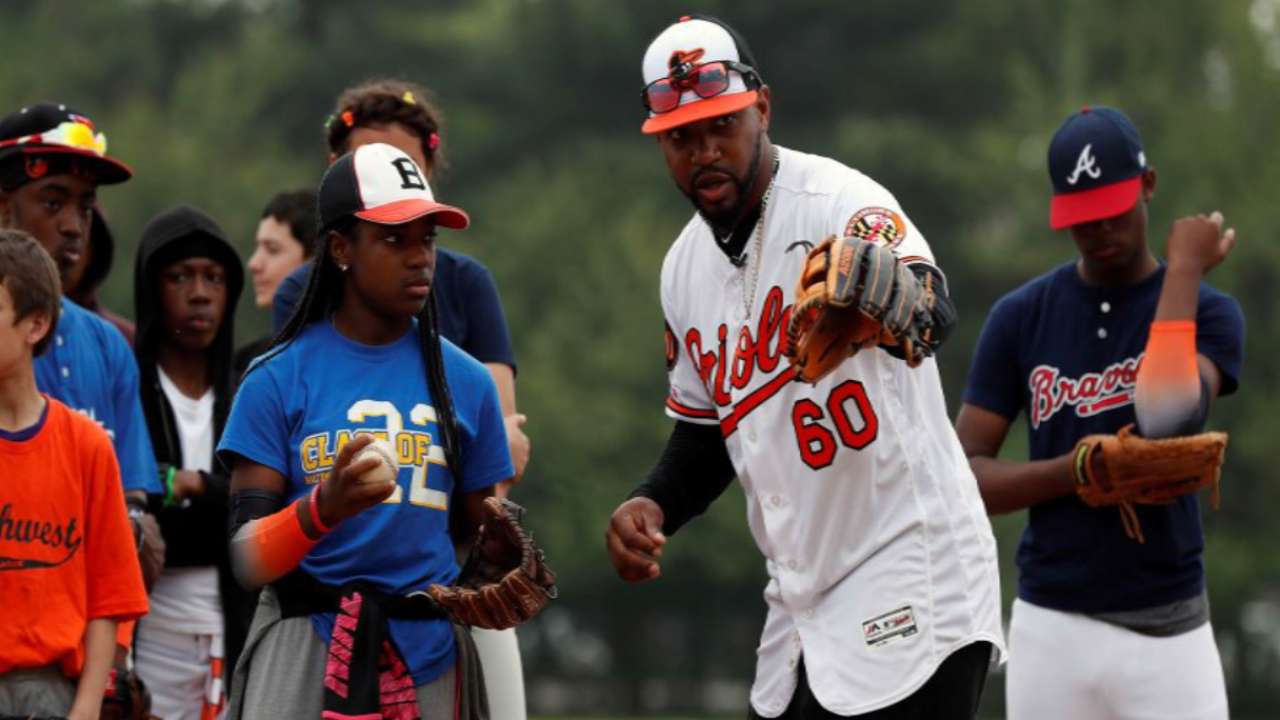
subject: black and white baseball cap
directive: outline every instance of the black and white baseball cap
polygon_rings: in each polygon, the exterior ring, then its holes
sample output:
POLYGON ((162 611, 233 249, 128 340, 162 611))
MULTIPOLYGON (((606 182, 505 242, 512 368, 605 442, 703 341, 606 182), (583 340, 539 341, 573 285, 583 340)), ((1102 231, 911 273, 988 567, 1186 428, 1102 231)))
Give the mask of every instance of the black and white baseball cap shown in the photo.
POLYGON ((649 110, 647 119, 642 126, 642 133, 653 134, 696 121, 737 112, 753 104, 758 96, 758 89, 762 83, 754 57, 741 36, 722 21, 708 16, 687 15, 663 30, 648 46, 642 62, 642 71, 646 95, 655 87, 680 93, 678 105, 669 111, 655 112, 653 102, 645 102, 649 110), (725 71, 727 82, 711 98, 697 92, 696 68, 705 65, 713 65, 722 62, 732 63, 725 71))
POLYGON ((454 229, 465 229, 469 224, 469 216, 462 209, 436 202, 423 172, 408 155, 390 144, 373 143, 361 146, 334 161, 323 176, 318 195, 318 206, 322 228, 328 228, 347 217, 352 216, 381 225, 400 225, 431 214, 439 226, 454 229))

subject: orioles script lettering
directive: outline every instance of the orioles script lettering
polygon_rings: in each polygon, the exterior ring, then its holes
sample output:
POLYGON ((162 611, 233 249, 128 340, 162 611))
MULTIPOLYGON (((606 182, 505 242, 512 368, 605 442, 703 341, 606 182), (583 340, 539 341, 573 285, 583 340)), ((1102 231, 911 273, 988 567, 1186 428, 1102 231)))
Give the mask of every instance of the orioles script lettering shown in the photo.
POLYGON ((705 349, 702 333, 696 328, 689 329, 685 337, 685 348, 696 367, 699 375, 717 405, 723 407, 732 404, 730 388, 742 390, 749 386, 757 369, 767 375, 777 368, 783 357, 787 343, 786 330, 792 310, 792 306, 784 306, 782 289, 774 285, 767 294, 753 335, 750 324, 743 327, 735 342, 730 356, 728 324, 721 323, 717 329, 715 344, 711 349, 705 349))

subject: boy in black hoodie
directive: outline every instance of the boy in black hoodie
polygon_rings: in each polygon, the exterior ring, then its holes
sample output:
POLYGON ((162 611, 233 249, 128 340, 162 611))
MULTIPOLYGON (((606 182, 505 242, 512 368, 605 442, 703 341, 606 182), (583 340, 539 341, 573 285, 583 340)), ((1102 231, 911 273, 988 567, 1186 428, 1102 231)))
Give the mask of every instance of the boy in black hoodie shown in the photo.
POLYGON ((165 494, 152 500, 167 545, 165 567, 152 592, 152 612, 139 623, 136 645, 136 669, 152 692, 154 714, 167 719, 197 719, 222 707, 224 681, 242 645, 252 613, 252 597, 239 588, 230 572, 226 538, 229 477, 213 455, 232 401, 233 316, 244 279, 240 259, 215 221, 195 208, 180 206, 158 215, 144 228, 135 266, 136 353, 141 379, 141 398, 165 494))

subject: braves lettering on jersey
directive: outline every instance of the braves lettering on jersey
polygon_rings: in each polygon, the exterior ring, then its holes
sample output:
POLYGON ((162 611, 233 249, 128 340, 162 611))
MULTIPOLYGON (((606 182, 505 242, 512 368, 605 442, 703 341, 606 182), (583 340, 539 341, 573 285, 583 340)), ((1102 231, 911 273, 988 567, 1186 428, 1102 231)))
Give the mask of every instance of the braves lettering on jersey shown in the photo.
POLYGON ((54 339, 43 355, 34 359, 35 378, 39 389, 92 419, 106 430, 114 446, 124 490, 142 490, 152 494, 163 494, 139 395, 139 374, 134 356, 120 332, 104 320, 64 297, 54 339))
MULTIPOLYGON (((416 325, 403 338, 384 346, 366 346, 343 337, 326 321, 308 326, 286 349, 249 373, 238 391, 218 451, 225 461, 229 452, 276 470, 287 478, 287 501, 297 499, 327 477, 341 448, 360 430, 391 441, 399 456, 398 489, 383 503, 346 520, 321 540, 302 561, 301 568, 323 583, 337 586, 362 579, 389 593, 406 594, 436 583, 449 584, 459 573, 448 531, 448 511, 455 479, 436 440, 440 435, 419 347, 416 325)), ((485 367, 445 340, 441 340, 445 367, 459 425, 465 493, 489 487, 514 475, 495 385, 485 367)), ((418 686, 433 680, 453 664, 456 652, 448 621, 390 619, 390 631, 418 686)), ((327 643, 332 633, 334 614, 312 615, 317 634, 327 643)))
MULTIPOLYGON (((1025 410, 1028 422, 1030 460, 1053 458, 1068 453, 1082 436, 1095 433, 1110 434, 1135 421, 1133 389, 1164 278, 1164 267, 1139 284, 1124 288, 1105 289, 1083 285, 1072 261, 1007 294, 992 309, 975 350, 964 401, 1012 420, 1025 410)), ((1191 597, 1203 592, 1202 533, 1198 496, 1190 493, 1169 506, 1137 506, 1146 542, 1141 544, 1126 540, 1118 513, 1093 510, 1073 495, 1032 506, 1017 554, 1020 571, 1019 597, 1036 605, 1065 611, 1096 613, 1151 608, 1191 597)), ((1244 316, 1235 300, 1202 283, 1197 314, 1197 352, 1212 361, 1222 374, 1221 396, 1236 391, 1243 355, 1244 316)))
POLYGON ((1133 403, 1138 368, 1142 359, 1140 355, 1113 363, 1100 372, 1086 372, 1078 378, 1063 377, 1058 368, 1051 365, 1039 365, 1031 371, 1028 384, 1031 395, 1028 419, 1033 429, 1038 429, 1040 425, 1065 407, 1073 408, 1078 417, 1089 417, 1117 407, 1133 403))
POLYGON ((919 688, 951 651, 980 640, 1002 648, 995 542, 967 460, 952 430, 934 359, 913 370, 881 349, 863 350, 815 385, 798 383, 782 352, 795 286, 810 246, 830 234, 848 233, 889 244, 903 262, 933 262, 929 246, 886 190, 867 177, 832 160, 779 148, 779 168, 764 219, 757 289, 751 287, 753 259, 736 268, 718 248, 706 223, 695 215, 669 251, 662 268, 661 293, 666 323, 670 391, 666 413, 681 421, 719 425, 748 502, 748 522, 771 578, 764 594, 769 608, 750 702, 761 716, 775 717, 785 710, 797 683, 796 665, 803 652, 810 687, 825 708, 841 715, 860 714, 901 700, 919 688))

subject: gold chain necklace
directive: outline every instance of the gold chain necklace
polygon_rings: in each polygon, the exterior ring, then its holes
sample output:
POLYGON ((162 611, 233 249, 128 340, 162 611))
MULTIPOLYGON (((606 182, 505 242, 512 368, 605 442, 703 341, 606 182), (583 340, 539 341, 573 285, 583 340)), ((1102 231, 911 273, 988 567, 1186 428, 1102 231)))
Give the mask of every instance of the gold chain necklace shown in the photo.
POLYGON ((776 146, 773 150, 773 173, 768 186, 762 198, 759 217, 756 226, 753 231, 754 240, 750 259, 749 280, 744 278, 742 294, 745 315, 748 320, 751 316, 751 311, 754 304, 760 269, 764 230, 768 206, 776 180, 779 164, 779 152, 776 146))

